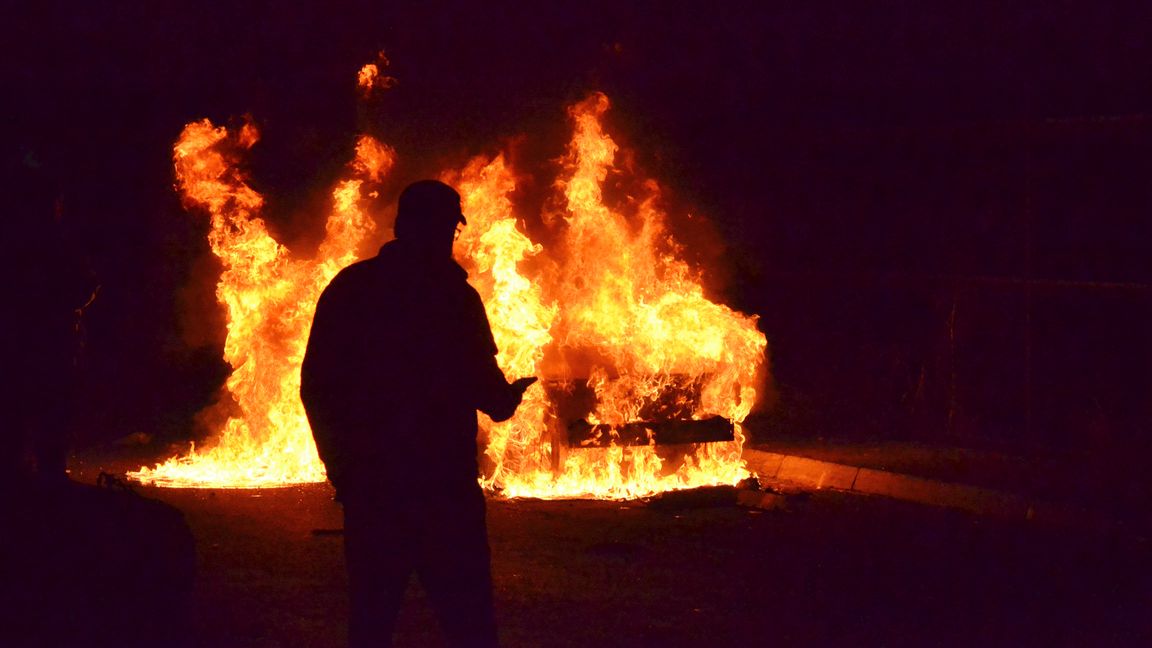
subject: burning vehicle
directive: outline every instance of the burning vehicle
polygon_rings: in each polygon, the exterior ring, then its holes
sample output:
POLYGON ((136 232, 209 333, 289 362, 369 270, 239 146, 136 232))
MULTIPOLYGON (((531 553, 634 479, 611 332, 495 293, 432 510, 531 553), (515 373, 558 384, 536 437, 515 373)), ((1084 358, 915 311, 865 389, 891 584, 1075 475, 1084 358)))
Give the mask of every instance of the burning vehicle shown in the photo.
MULTIPOLYGON (((514 202, 518 173, 505 153, 477 156, 461 168, 442 172, 441 179, 458 189, 469 221, 453 251, 484 301, 505 375, 540 376, 513 419, 499 424, 480 417, 485 450, 483 486, 509 497, 637 498, 667 490, 735 483, 748 476, 741 457, 744 422, 767 383, 767 342, 755 319, 707 298, 700 273, 683 260, 683 249, 668 229, 659 183, 616 161, 620 148, 603 126, 610 99, 596 92, 567 109, 573 131, 552 186, 556 214, 521 214, 514 202), (636 191, 619 201, 605 198, 608 177, 626 176, 636 191), (528 236, 527 218, 535 218, 550 235, 547 245, 528 236)), ((335 184, 323 239, 312 258, 302 258, 273 237, 260 213, 265 199, 249 185, 240 164, 260 136, 252 123, 229 129, 204 120, 188 124, 173 147, 176 181, 187 208, 210 215, 209 247, 224 267, 215 291, 228 319, 224 358, 233 367, 225 387, 236 408, 210 445, 129 474, 136 480, 171 487, 256 488, 325 480, 299 396, 300 368, 316 300, 333 275, 383 239, 367 207, 394 166, 398 153, 384 142, 362 134, 346 178, 335 184)), ((367 93, 387 79, 371 64, 359 72, 361 91, 367 93)))

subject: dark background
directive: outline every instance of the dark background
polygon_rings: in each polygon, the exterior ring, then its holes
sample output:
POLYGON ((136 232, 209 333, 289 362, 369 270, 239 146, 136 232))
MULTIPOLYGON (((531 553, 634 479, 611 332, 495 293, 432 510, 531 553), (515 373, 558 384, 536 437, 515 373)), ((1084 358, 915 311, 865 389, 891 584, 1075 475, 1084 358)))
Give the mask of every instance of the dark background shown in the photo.
POLYGON ((1150 275, 1152 11, 1141 6, 1087 2, 892 2, 506 3, 175 3, 127 2, 5 4, 3 54, 5 172, 9 179, 37 173, 64 202, 65 221, 87 251, 103 289, 88 318, 89 382, 81 442, 95 445, 138 430, 187 439, 195 412, 209 402, 226 374, 204 218, 183 212, 172 186, 171 145, 185 122, 205 117, 224 123, 250 113, 264 133, 249 163, 254 185, 269 198, 269 221, 286 242, 307 241, 330 182, 349 158, 354 133, 365 128, 396 147, 402 161, 389 190, 521 135, 525 154, 542 163, 560 154, 567 131, 563 107, 598 88, 613 100, 610 129, 669 190, 672 212, 703 214, 715 225, 719 239, 674 223, 691 249, 695 233, 723 247, 692 253, 710 262, 706 278, 725 302, 758 315, 770 342, 777 392, 776 407, 756 417, 753 433, 996 444, 1033 449, 1145 450, 1152 404, 1150 275), (399 84, 376 104, 357 107, 354 72, 384 48, 399 84))

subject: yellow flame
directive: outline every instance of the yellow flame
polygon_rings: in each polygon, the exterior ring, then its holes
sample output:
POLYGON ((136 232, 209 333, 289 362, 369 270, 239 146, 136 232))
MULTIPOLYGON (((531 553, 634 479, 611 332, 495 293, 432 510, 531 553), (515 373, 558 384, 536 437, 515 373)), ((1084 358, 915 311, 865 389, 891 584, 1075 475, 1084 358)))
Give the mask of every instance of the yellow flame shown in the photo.
MULTIPOLYGON (((510 378, 539 375, 513 419, 497 425, 481 416, 489 462, 481 483, 510 496, 632 498, 670 489, 734 483, 747 475, 740 457, 743 435, 740 427, 754 403, 768 345, 755 320, 707 299, 698 274, 678 257, 679 246, 666 229, 658 182, 637 177, 641 198, 619 207, 604 201, 603 186, 619 149, 601 123, 610 102, 598 92, 569 110, 575 128, 556 187, 564 218, 552 224, 553 250, 531 240, 514 214, 515 175, 503 156, 479 157, 442 178, 459 189, 469 223, 454 249, 484 301, 500 353, 497 361, 510 378), (568 449, 563 422, 548 388, 571 389, 576 382, 588 385, 595 397, 586 421, 616 427, 644 421, 644 408, 689 384, 699 392, 694 398, 676 396, 694 420, 722 416, 735 424, 735 441, 693 445, 670 455, 651 445, 568 449)), ((260 487, 324 479, 298 395, 299 370, 315 303, 323 288, 339 269, 352 262, 374 226, 359 205, 365 184, 380 182, 396 159, 391 148, 365 135, 358 141, 349 176, 335 187, 325 238, 313 259, 298 259, 270 236, 259 214, 264 200, 247 185, 236 164, 259 136, 251 124, 231 132, 206 120, 188 125, 173 149, 178 183, 187 203, 207 211, 211 218, 210 245, 225 266, 216 291, 229 321, 224 357, 234 369, 226 384, 239 412, 225 423, 213 446, 131 474, 136 479, 168 486, 260 487)))
MULTIPOLYGON (((515 189, 515 179, 499 154, 489 162, 480 157, 473 160, 459 173, 445 175, 444 180, 455 186, 462 196, 462 209, 470 221, 456 244, 455 256, 473 271, 470 278, 484 301, 499 353, 497 361, 509 378, 536 375, 547 345, 552 342, 551 329, 558 313, 557 305, 544 303, 540 286, 521 274, 518 267, 523 261, 541 253, 543 247, 533 242, 517 228, 509 195, 515 189)), ((481 416, 488 439, 487 455, 495 464, 494 472, 481 480, 486 487, 504 486, 504 475, 536 471, 547 466, 552 452, 550 441, 547 437, 549 406, 542 384, 536 383, 527 392, 513 419, 497 424, 481 416)))
POLYGON ((736 424, 735 441, 694 446, 675 466, 665 466, 654 445, 577 449, 558 454, 553 446, 565 421, 551 420, 553 409, 540 385, 533 386, 513 420, 500 424, 487 423, 488 455, 494 466, 482 481, 510 496, 631 498, 671 489, 736 482, 748 475, 740 458, 743 436, 739 427, 756 400, 756 380, 765 359, 766 340, 751 318, 706 299, 698 276, 674 254, 678 248, 664 227, 665 214, 658 209, 659 186, 651 179, 643 183, 648 193, 631 218, 605 204, 601 190, 619 147, 602 129, 601 118, 609 106, 606 96, 597 93, 570 110, 576 127, 565 161, 567 172, 558 182, 565 203, 562 254, 550 255, 559 268, 551 277, 539 263, 535 274, 522 274, 523 261, 542 252, 516 225, 509 196, 516 184, 501 155, 486 163, 481 157, 445 179, 458 185, 471 223, 458 243, 457 254, 473 263, 473 281, 486 303, 501 354, 497 359, 509 377, 535 374, 552 379, 544 361, 549 352, 578 362, 560 362, 559 379, 586 378, 598 397, 589 422, 621 425, 640 420, 640 408, 677 383, 696 382, 702 386, 693 419, 722 416, 736 424))
POLYGON ((227 420, 213 446, 129 474, 140 481, 168 486, 258 487, 325 480, 299 396, 299 371, 316 302, 322 289, 340 269, 356 259, 359 245, 373 232, 374 223, 358 205, 362 183, 380 179, 391 167, 394 157, 390 148, 364 135, 359 139, 352 178, 340 182, 333 192, 333 209, 327 221, 326 235, 314 259, 295 259, 288 249, 272 238, 259 214, 264 199, 246 183, 236 165, 239 154, 257 142, 257 130, 249 123, 234 133, 205 120, 187 125, 173 148, 177 181, 187 203, 207 211, 211 217, 210 247, 225 266, 217 286, 217 298, 226 310, 228 326, 224 357, 233 369, 225 385, 239 412, 227 420))

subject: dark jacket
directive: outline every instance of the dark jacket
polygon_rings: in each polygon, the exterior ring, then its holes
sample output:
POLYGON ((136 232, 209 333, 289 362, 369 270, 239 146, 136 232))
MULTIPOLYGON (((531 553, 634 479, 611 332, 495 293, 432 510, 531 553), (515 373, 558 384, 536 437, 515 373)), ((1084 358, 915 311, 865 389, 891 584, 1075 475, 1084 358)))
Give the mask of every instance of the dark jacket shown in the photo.
POLYGON ((466 280, 466 272, 450 258, 427 258, 398 240, 384 245, 376 257, 351 265, 336 275, 319 299, 302 368, 301 394, 321 459, 340 495, 396 487, 403 488, 472 483, 477 479, 476 409, 499 421, 511 416, 520 400, 495 362, 496 347, 481 299, 466 280))

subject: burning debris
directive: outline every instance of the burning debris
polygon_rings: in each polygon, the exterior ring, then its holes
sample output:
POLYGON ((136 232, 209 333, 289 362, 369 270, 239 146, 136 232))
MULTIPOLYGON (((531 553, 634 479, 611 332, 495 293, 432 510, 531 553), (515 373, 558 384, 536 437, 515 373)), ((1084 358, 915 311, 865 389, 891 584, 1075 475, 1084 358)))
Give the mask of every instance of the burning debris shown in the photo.
MULTIPOLYGON (((531 239, 514 216, 515 175, 502 154, 474 158, 463 169, 442 173, 442 180, 458 188, 469 221, 453 251, 485 303, 505 375, 539 375, 543 380, 529 389, 516 416, 499 425, 481 417, 490 464, 481 482, 507 496, 630 498, 673 489, 736 483, 748 475, 741 459, 742 423, 754 405, 765 368, 766 342, 754 319, 707 299, 698 273, 678 256, 679 247, 666 228, 657 182, 638 178, 644 194, 624 208, 609 205, 602 191, 619 148, 601 125, 610 101, 597 92, 568 110, 575 127, 555 186, 564 217, 548 224, 558 243, 547 247, 531 239), (663 443, 677 443, 675 454, 660 451, 663 443)), ((131 474, 135 479, 171 487, 264 487, 325 479, 298 395, 300 366, 316 299, 336 272, 358 258, 360 249, 376 232, 360 201, 389 173, 395 154, 390 147, 367 136, 360 138, 348 178, 335 187, 324 240, 313 259, 300 259, 271 237, 260 215, 263 198, 248 186, 236 163, 258 138, 252 124, 231 131, 204 121, 188 124, 174 148, 177 182, 187 204, 211 216, 210 247, 225 265, 216 292, 229 321, 224 357, 234 369, 226 384, 239 412, 224 424, 214 445, 131 474)), ((361 71, 361 89, 380 77, 361 71)))

